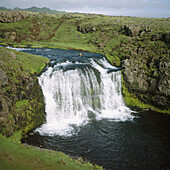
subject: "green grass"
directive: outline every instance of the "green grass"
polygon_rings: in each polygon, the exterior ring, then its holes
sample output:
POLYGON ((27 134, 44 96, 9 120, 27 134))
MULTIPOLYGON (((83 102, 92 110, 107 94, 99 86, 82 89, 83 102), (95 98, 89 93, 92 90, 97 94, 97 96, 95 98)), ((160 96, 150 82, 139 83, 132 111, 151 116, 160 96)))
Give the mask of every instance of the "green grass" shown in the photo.
POLYGON ((46 150, 36 149, 29 146, 26 147, 20 144, 15 144, 11 142, 11 141, 0 134, 0 169, 12 170, 15 169, 20 170, 25 169, 29 170, 42 169, 49 169, 62 170, 60 169, 79 170, 102 169, 101 167, 97 166, 93 166, 92 164, 88 163, 83 163, 83 161, 74 160, 68 156, 60 152, 52 151, 50 150, 46 150))
POLYGON ((21 29, 24 31, 25 30, 26 32, 26 28, 30 27, 30 23, 32 26, 31 22, 28 21, 30 20, 23 20, 19 22, 9 23, 0 23, 0 30, 12 30, 21 29), (22 29, 23 27, 25 29, 22 29))
POLYGON ((51 41, 52 43, 57 45, 58 46, 66 47, 69 48, 80 49, 88 51, 88 50, 93 51, 95 50, 93 46, 88 44, 89 38, 90 35, 84 35, 81 33, 77 31, 77 27, 75 25, 75 20, 72 19, 72 20, 65 21, 59 28, 55 34, 51 41), (91 49, 93 50, 90 50, 91 49))
POLYGON ((118 36, 114 36, 111 40, 107 42, 106 47, 104 50, 104 53, 111 63, 117 66, 120 66, 121 62, 122 57, 121 59, 121 57, 122 53, 119 53, 120 47, 121 44, 125 42, 127 42, 127 37, 123 35, 116 35, 118 36))
MULTIPOLYGON (((25 53, 19 52, 15 50, 8 49, 1 47, 0 48, 0 53, 1 53, 0 57, 1 63, 4 68, 3 70, 9 72, 8 67, 13 69, 13 74, 15 69, 16 73, 17 74, 21 72, 27 74, 31 73, 31 74, 35 73, 39 74, 43 67, 44 68, 47 62, 48 64, 49 60, 50 59, 40 56, 27 54, 25 53), (16 59, 14 59, 12 58, 12 54, 13 52, 16 57, 16 59)), ((12 77, 15 78, 15 76, 12 77)))

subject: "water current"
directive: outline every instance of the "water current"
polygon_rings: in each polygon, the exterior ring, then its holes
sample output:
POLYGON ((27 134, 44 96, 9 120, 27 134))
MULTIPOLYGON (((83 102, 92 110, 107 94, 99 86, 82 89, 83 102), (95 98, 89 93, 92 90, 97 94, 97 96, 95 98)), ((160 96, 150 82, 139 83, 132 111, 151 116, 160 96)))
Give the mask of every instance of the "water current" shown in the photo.
POLYGON ((42 49, 16 49, 31 54, 41 55, 47 57, 51 60, 50 64, 45 68, 43 72, 39 77, 39 83, 42 88, 45 100, 46 122, 38 128, 34 130, 34 135, 30 135, 26 140, 28 144, 61 151, 72 156, 79 157, 83 157, 83 159, 89 160, 102 166, 106 169, 166 169, 170 168, 170 121, 170 116, 165 114, 161 114, 151 111, 144 111, 142 110, 134 111, 126 106, 123 99, 121 91, 121 73, 120 69, 109 64, 103 55, 85 52, 81 52, 81 56, 79 51, 75 51, 55 49, 42 49))

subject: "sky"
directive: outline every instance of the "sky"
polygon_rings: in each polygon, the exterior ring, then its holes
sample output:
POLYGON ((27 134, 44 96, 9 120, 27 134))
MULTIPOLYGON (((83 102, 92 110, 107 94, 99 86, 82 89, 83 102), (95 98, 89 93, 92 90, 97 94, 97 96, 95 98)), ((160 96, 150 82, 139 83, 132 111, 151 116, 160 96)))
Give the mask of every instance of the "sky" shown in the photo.
POLYGON ((170 0, 0 0, 0 6, 3 7, 10 8, 12 9, 16 7, 23 8, 28 8, 33 6, 40 7, 46 7, 52 9, 70 12, 75 12, 92 13, 103 14, 107 15, 120 16, 130 16, 151 17, 170 17, 170 0))

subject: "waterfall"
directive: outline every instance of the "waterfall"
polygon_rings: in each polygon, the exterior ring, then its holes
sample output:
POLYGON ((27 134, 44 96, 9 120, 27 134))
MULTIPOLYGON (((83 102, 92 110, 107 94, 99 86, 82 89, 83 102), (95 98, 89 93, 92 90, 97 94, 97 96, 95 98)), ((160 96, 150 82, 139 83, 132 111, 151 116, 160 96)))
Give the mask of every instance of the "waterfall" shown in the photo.
POLYGON ((80 62, 73 62, 67 61, 58 63, 53 61, 46 71, 39 78, 39 82, 42 88, 45 99, 46 122, 39 128, 38 127, 35 131, 40 133, 42 135, 64 135, 68 136, 75 133, 75 129, 88 123, 89 121, 94 120, 108 119, 108 121, 121 121, 132 120, 131 110, 125 106, 122 96, 121 91, 121 71, 111 72, 117 68, 110 65, 104 58, 97 60, 90 58, 88 63, 80 62), (111 69, 110 73, 107 72, 111 69))

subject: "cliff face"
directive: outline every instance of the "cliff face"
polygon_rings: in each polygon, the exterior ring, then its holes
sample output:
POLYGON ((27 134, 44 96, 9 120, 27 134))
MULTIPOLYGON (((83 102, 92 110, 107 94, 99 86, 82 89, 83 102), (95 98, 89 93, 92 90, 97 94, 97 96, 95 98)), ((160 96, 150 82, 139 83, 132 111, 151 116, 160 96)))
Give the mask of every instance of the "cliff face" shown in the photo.
POLYGON ((142 33, 141 31, 142 35, 138 33, 136 37, 131 33, 128 35, 132 37, 131 42, 125 46, 131 50, 131 54, 123 58, 122 62, 123 72, 122 70, 124 80, 124 84, 129 92, 133 94, 144 103, 149 104, 157 108, 164 110, 169 110, 170 104, 170 79, 169 75, 170 65, 170 51, 168 46, 169 38, 169 33, 151 33, 146 31, 142 33))
MULTIPOLYGON (((37 77, 38 71, 34 71, 29 69, 34 61, 34 57, 30 55, 26 55, 22 53, 16 52, 15 51, 0 47, 0 105, 0 133, 7 136, 11 135, 18 130, 22 130, 23 133, 27 132, 27 131, 35 128, 39 125, 44 121, 44 104, 42 91, 40 86, 39 86, 37 77)), ((41 64, 45 66, 45 63, 48 62, 48 59, 42 57, 41 64)))
POLYGON ((133 56, 128 59, 124 60, 123 65, 124 69, 122 73, 123 73, 124 81, 125 85, 131 93, 136 95, 140 100, 147 104, 150 104, 158 108, 163 109, 169 109, 170 103, 170 81, 169 76, 170 62, 168 58, 154 57, 149 59, 151 60, 146 60, 148 59, 139 56, 137 60, 135 56, 133 56))

